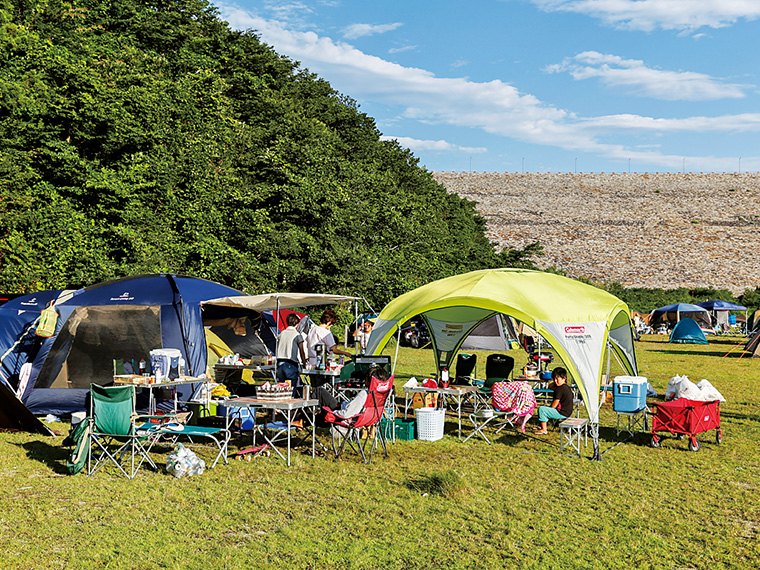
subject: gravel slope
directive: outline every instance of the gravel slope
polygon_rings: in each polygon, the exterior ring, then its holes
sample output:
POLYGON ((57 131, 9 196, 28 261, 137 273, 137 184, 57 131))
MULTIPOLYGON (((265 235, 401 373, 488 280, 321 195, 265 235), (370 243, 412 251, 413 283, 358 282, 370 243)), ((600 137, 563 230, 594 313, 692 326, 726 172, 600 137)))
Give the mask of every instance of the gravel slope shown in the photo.
POLYGON ((628 287, 712 287, 728 289, 737 294, 760 285, 760 173, 695 174, 651 173, 636 174, 616 173, 587 174, 475 173, 434 172, 433 177, 450 191, 476 202, 478 211, 487 221, 489 238, 501 245, 522 246, 538 240, 544 247, 545 255, 537 261, 540 267, 557 266, 573 277, 584 276, 600 281, 616 281, 628 287))

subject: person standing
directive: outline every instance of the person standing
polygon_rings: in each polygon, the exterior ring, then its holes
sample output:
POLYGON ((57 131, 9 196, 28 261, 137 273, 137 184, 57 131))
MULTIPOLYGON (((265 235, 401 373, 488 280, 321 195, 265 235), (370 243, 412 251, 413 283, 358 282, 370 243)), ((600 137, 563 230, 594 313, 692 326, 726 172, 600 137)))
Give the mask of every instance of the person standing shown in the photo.
POLYGON ((340 355, 351 356, 350 352, 337 348, 335 339, 329 329, 338 321, 336 312, 331 309, 326 309, 323 313, 320 319, 320 323, 317 327, 312 327, 307 336, 309 364, 318 365, 318 359, 316 351, 316 346, 321 344, 325 346, 325 351, 340 355))
POLYGON ((360 352, 364 354, 371 334, 374 323, 370 320, 366 320, 359 328, 358 330, 354 332, 354 335, 358 341, 360 346, 360 352))
POLYGON ((277 345, 277 351, 276 355, 277 365, 277 372, 276 374, 278 382, 282 382, 291 381, 293 388, 293 398, 301 398, 302 389, 302 385, 299 374, 299 355, 301 362, 306 363, 306 354, 304 344, 304 339, 300 332, 296 328, 300 321, 299 315, 291 312, 286 319, 287 328, 280 333, 277 345))

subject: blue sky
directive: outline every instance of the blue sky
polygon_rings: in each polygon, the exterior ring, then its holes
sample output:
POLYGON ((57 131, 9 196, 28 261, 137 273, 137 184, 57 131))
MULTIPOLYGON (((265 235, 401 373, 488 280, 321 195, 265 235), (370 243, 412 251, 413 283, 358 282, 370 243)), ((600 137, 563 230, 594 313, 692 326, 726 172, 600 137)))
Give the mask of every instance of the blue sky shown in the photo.
POLYGON ((432 171, 527 172, 760 172, 760 64, 756 61, 760 45, 760 0, 513 0, 464 2, 451 0, 359 1, 337 0, 279 1, 227 0, 214 3, 233 28, 255 31, 265 43, 330 82, 335 89, 357 101, 360 110, 374 117, 381 133, 411 149, 425 167, 432 171))

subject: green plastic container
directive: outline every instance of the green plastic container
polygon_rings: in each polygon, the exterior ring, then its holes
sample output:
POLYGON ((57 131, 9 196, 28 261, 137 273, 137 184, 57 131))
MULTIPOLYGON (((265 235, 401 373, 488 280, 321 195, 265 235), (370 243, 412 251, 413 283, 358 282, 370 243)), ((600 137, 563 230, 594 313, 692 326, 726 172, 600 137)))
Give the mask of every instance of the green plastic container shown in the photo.
POLYGON ((190 421, 190 425, 199 425, 199 419, 211 416, 216 416, 217 410, 217 402, 212 400, 208 407, 204 404, 197 402, 187 402, 188 410, 193 412, 190 421))
POLYGON ((416 426, 415 419, 396 418, 394 422, 395 434, 396 439, 403 441, 411 441, 415 440, 415 436, 416 426))

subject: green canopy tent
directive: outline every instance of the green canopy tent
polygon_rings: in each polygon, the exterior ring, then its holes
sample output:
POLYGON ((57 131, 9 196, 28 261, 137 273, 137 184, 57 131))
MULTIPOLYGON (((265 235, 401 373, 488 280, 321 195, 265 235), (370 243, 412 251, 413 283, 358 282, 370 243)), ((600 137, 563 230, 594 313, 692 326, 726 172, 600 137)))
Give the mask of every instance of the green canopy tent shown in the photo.
POLYGON ((422 315, 429 329, 438 367, 448 368, 466 336, 483 321, 498 313, 509 315, 531 327, 549 342, 576 382, 588 411, 594 445, 594 459, 600 459, 598 441, 599 395, 605 349, 609 347, 629 375, 637 375, 633 329, 628 306, 612 295, 595 287, 558 275, 536 271, 516 269, 495 269, 477 271, 432 282, 394 299, 380 313, 368 343, 367 352, 373 354, 380 351, 404 322, 415 315, 422 315))

